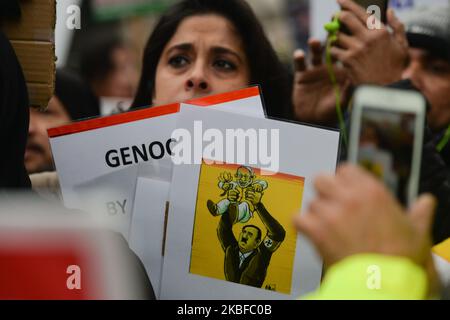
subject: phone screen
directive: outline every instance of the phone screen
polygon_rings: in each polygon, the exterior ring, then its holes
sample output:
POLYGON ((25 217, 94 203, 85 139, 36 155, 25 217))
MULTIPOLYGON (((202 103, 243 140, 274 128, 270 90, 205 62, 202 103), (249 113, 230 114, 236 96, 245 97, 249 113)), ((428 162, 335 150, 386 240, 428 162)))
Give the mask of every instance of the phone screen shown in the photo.
POLYGON ((411 177, 415 136, 416 114, 376 109, 375 108, 366 107, 362 109, 361 127, 359 137, 359 141, 357 161, 360 165, 368 170, 385 183, 385 184, 392 192, 402 204, 407 205, 408 201, 410 179, 411 177))
POLYGON ((370 6, 375 5, 379 7, 381 11, 381 20, 384 24, 386 21, 386 15, 388 7, 388 0, 353 0, 365 9, 367 10, 370 6))

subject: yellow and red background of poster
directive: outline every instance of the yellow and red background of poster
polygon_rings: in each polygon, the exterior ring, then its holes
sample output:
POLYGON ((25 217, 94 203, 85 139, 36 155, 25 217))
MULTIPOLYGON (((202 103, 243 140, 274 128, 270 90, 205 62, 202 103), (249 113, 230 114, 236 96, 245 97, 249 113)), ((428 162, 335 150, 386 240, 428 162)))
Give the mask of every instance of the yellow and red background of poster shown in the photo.
MULTIPOLYGON (((294 215, 299 213, 301 209, 305 178, 281 173, 270 175, 265 171, 265 175, 261 175, 261 170, 253 168, 257 180, 264 180, 268 183, 268 187, 264 192, 262 202, 268 211, 284 228, 286 232, 285 240, 273 255, 267 272, 267 276, 262 288, 266 288, 285 294, 290 294, 291 290, 293 267, 296 248, 297 234, 292 224, 292 219, 294 215)), ((213 164, 209 165, 203 162, 200 173, 195 216, 190 267, 190 273, 220 280, 225 280, 224 271, 224 253, 217 236, 217 228, 220 217, 213 217, 209 212, 206 204, 209 199, 216 203, 225 197, 219 197, 224 192, 218 186, 220 173, 229 172, 233 177, 240 165, 228 164, 213 164)), ((263 239, 266 234, 266 229, 256 212, 254 217, 245 224, 238 223, 233 226, 233 234, 238 239, 243 226, 249 224, 258 226, 263 232, 263 239)))

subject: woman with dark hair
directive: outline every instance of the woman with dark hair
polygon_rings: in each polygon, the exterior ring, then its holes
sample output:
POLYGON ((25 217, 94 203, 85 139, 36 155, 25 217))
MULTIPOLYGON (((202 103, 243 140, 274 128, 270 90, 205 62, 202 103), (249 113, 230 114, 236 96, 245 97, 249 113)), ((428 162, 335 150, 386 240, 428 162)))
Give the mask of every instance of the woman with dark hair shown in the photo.
POLYGON ((291 111, 290 96, 291 98, 292 83, 288 73, 283 66, 266 36, 260 23, 249 5, 243 0, 183 0, 169 9, 160 19, 149 39, 144 54, 143 69, 137 94, 133 104, 134 108, 177 102, 200 96, 230 91, 253 85, 261 85, 268 115, 274 117, 289 118, 291 111))

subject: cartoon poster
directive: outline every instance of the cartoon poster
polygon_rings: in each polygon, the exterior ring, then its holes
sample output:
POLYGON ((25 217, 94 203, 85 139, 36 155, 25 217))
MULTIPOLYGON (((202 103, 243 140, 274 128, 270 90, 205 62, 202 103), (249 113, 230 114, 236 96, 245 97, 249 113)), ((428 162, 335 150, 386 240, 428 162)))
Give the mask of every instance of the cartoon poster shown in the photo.
POLYGON ((321 281, 323 263, 309 240, 294 230, 293 219, 297 214, 303 214, 315 195, 313 181, 318 174, 333 174, 336 169, 340 137, 338 131, 280 121, 244 116, 214 110, 185 107, 181 113, 176 125, 197 141, 194 145, 205 147, 191 150, 192 162, 174 166, 171 188, 160 300, 212 300, 281 300, 294 299, 316 291, 321 281), (216 141, 224 147, 234 140, 234 148, 224 148, 223 153, 212 154, 204 151, 211 141, 198 132, 198 119, 208 119, 202 122, 202 133, 216 132, 216 141), (236 152, 239 139, 229 132, 256 132, 256 139, 251 140, 245 137, 244 151, 236 152), (237 159, 237 154, 257 155, 256 159, 237 159), (215 162, 205 161, 214 157, 215 162), (273 175, 267 175, 267 171, 272 171, 273 175))
POLYGON ((292 225, 292 218, 301 208, 305 178, 280 173, 272 175, 261 175, 260 169, 244 166, 225 164, 215 164, 209 165, 203 162, 200 175, 195 213, 190 269, 190 273, 198 275, 274 291, 285 294, 291 294, 293 268, 296 249, 297 234, 292 225))

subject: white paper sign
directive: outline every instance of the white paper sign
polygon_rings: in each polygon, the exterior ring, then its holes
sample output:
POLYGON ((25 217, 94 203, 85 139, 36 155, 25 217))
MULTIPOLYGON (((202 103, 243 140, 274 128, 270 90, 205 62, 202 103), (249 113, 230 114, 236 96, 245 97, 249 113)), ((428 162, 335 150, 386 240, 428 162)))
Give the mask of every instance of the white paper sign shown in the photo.
POLYGON ((155 179, 139 178, 137 182, 136 195, 134 205, 129 244, 131 249, 140 257, 150 279, 156 295, 159 296, 160 288, 160 282, 162 274, 162 253, 164 237, 164 227, 166 208, 168 204, 169 196, 170 183, 155 179))
MULTIPOLYGON (((216 143, 221 137, 226 140, 221 142, 225 147, 229 142, 226 137, 230 130, 243 129, 250 137, 254 131, 260 143, 264 138, 264 133, 272 138, 266 151, 263 143, 258 146, 256 163, 250 163, 251 154, 255 155, 249 142, 246 148, 249 157, 240 164, 208 164, 201 161, 208 158, 212 139, 205 139, 202 144, 195 140, 195 145, 200 145, 203 152, 191 152, 196 165, 175 165, 171 187, 169 215, 160 299, 293 299, 317 289, 321 277, 322 263, 309 241, 296 233, 291 223, 293 215, 307 207, 314 196, 313 179, 318 173, 335 173, 338 154, 339 132, 285 122, 234 115, 209 109, 183 108, 177 126, 198 137, 216 136, 216 143), (266 156, 277 158, 274 152, 279 152, 278 172, 270 176, 262 175, 259 168, 267 169, 268 163, 266 156), (239 192, 240 199, 229 201, 230 190, 239 192), (203 119, 209 119, 202 122, 201 133, 199 123, 203 119)), ((227 148, 223 158, 229 157, 227 148)))
MULTIPOLYGON (((171 135, 176 126, 180 103, 167 106, 158 107, 79 122, 66 126, 48 130, 56 168, 59 176, 64 203, 67 207, 93 213, 100 218, 107 220, 113 229, 123 233, 128 238, 137 177, 148 177, 170 182, 173 166, 170 155, 172 144, 171 135)), ((232 92, 206 97, 189 101, 190 104, 237 112, 241 110, 259 117, 264 117, 264 111, 258 86, 232 92)))

